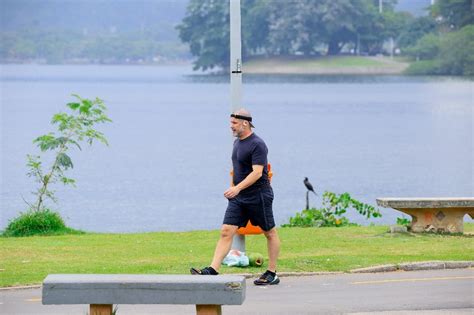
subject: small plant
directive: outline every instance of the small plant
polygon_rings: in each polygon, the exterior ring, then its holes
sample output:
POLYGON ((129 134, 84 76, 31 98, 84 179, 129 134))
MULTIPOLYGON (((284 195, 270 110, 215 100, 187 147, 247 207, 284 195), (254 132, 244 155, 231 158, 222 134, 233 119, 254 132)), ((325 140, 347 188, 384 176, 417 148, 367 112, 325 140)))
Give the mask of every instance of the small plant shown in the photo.
POLYGON ((404 216, 402 217, 397 217, 396 224, 397 222, 397 225, 409 227, 411 224, 411 220, 408 218, 404 216))
POLYGON ((75 180, 64 175, 68 169, 73 168, 73 163, 68 153, 73 146, 81 150, 80 142, 87 142, 91 146, 95 139, 107 145, 107 140, 102 133, 94 129, 96 124, 112 121, 105 114, 106 108, 102 100, 98 98, 94 100, 84 99, 77 95, 73 95, 78 101, 66 104, 72 113, 58 113, 53 116, 51 123, 57 127, 57 133, 50 132, 37 138, 33 141, 43 153, 49 151, 53 153, 53 158, 50 166, 46 168, 43 163, 41 155, 27 155, 28 176, 34 178, 39 185, 37 190, 32 193, 37 197, 35 203, 29 203, 25 200, 29 207, 29 210, 10 222, 4 234, 10 236, 17 236, 49 233, 55 231, 74 231, 65 227, 63 220, 58 213, 54 213, 45 206, 45 201, 49 199, 56 203, 57 199, 54 192, 51 188, 52 185, 59 182, 65 185, 75 185, 75 180))
POLYGON ((323 195, 323 207, 319 209, 315 208, 303 210, 301 213, 296 213, 295 217, 290 217, 289 224, 281 225, 284 227, 322 227, 354 225, 343 214, 347 212, 348 209, 352 208, 368 219, 371 218, 381 217, 380 212, 372 206, 361 202, 352 198, 347 192, 340 195, 326 191, 323 195))
POLYGON ((3 236, 12 237, 37 235, 52 234, 62 234, 69 233, 80 234, 84 232, 70 229, 66 227, 63 220, 58 213, 53 212, 46 208, 40 211, 30 211, 20 214, 20 216, 12 220, 8 225, 3 234, 3 236))
POLYGON ((105 114, 106 108, 102 100, 97 98, 94 100, 84 99, 77 95, 72 95, 79 101, 66 104, 73 114, 59 113, 54 115, 51 122, 53 125, 57 125, 58 131, 58 135, 51 133, 36 138, 33 142, 39 147, 42 152, 53 151, 54 155, 53 163, 47 172, 44 171, 40 156, 27 155, 28 161, 27 165, 29 168, 28 176, 34 177, 39 186, 36 192, 33 192, 38 198, 34 204, 29 204, 31 209, 38 212, 44 208, 44 201, 47 199, 57 202, 54 192, 49 188, 53 183, 61 182, 65 185, 75 185, 75 180, 65 176, 65 171, 73 167, 72 161, 67 153, 72 146, 82 149, 79 143, 85 141, 91 145, 95 139, 105 144, 108 144, 106 139, 102 133, 93 129, 94 125, 111 121, 105 114))

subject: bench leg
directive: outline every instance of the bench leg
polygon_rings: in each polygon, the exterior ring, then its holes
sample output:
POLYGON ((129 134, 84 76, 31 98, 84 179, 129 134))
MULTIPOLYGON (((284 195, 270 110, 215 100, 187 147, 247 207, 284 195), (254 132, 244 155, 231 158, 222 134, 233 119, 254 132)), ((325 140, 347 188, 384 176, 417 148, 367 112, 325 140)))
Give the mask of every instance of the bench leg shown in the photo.
POLYGON ((222 310, 221 305, 196 305, 196 314, 199 315, 220 315, 222 314, 222 310))
POLYGON ((91 304, 90 306, 90 310, 89 315, 112 315, 113 305, 109 304, 91 304))
POLYGON ((411 230, 414 232, 433 232, 456 233, 463 233, 463 218, 466 212, 464 209, 459 209, 455 208, 445 209, 440 208, 426 209, 417 208, 415 209, 399 209, 402 211, 412 216, 411 230))

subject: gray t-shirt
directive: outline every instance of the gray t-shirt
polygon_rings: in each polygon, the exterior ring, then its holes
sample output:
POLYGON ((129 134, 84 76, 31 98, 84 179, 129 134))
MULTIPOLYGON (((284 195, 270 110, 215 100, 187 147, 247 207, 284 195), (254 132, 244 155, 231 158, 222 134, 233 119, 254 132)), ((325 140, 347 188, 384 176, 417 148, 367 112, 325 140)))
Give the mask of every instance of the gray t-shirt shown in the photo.
POLYGON ((242 140, 236 139, 234 143, 232 155, 233 173, 233 183, 236 185, 245 179, 253 170, 251 165, 263 165, 264 167, 262 176, 252 185, 240 192, 243 193, 250 193, 263 186, 269 185, 267 163, 268 165, 267 157, 268 153, 268 149, 264 141, 253 132, 250 136, 242 140))

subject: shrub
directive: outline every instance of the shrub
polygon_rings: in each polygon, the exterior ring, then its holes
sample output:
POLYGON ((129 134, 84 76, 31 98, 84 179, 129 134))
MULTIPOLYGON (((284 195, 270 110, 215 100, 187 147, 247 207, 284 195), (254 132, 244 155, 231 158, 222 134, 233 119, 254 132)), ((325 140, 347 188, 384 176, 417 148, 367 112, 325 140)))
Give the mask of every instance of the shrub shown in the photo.
POLYGON ((415 75, 428 75, 441 74, 440 63, 438 60, 421 60, 423 61, 418 61, 411 64, 405 72, 406 74, 415 75))
POLYGON ((463 75, 470 76, 474 75, 474 25, 468 25, 459 30, 446 33, 441 36, 433 34, 429 34, 421 38, 416 45, 406 50, 408 55, 424 60, 413 63, 407 70, 406 74, 432 74, 455 75, 463 75))
POLYGON ((48 209, 45 208, 39 211, 30 210, 24 213, 10 221, 3 234, 3 236, 14 237, 23 236, 40 235, 63 234, 81 234, 82 232, 68 228, 59 214, 48 209))
POLYGON ((371 217, 381 217, 380 212, 372 206, 353 199, 348 193, 345 193, 338 195, 334 193, 325 191, 323 195, 323 207, 319 209, 313 208, 304 210, 300 213, 296 213, 295 217, 290 217, 289 224, 281 225, 284 227, 336 227, 356 224, 350 222, 346 217, 342 216, 349 209, 353 209, 368 219, 371 217))
POLYGON ((474 75, 474 25, 469 25, 464 27, 458 31, 449 33, 442 42, 442 43, 438 58, 440 62, 441 73, 453 75, 474 75))
POLYGON ((439 52, 441 44, 441 37, 433 33, 429 33, 421 38, 416 44, 415 46, 410 47, 406 49, 407 54, 421 60, 433 59, 436 58, 439 52))
POLYGON ((408 218, 404 216, 402 217, 398 217, 396 221, 397 225, 399 225, 409 227, 411 224, 411 220, 408 218))
POLYGON ((290 217, 289 224, 281 225, 284 227, 329 227, 333 226, 334 227, 352 225, 357 225, 349 222, 346 217, 337 217, 335 214, 331 213, 324 208, 320 209, 312 208, 310 209, 305 209, 300 213, 296 213, 295 217, 290 217))

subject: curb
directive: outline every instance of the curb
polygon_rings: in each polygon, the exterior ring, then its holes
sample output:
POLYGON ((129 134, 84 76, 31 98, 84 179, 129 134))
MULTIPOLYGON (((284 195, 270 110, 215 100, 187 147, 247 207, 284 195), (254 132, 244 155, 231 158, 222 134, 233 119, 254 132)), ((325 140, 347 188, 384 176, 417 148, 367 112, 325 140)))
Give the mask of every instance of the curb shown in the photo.
MULTIPOLYGON (((299 277, 308 276, 327 275, 333 275, 344 274, 344 272, 278 272, 278 276, 281 277, 299 277)), ((260 276, 261 273, 255 274, 247 273, 244 273, 240 274, 228 274, 230 275, 243 276, 247 279, 254 278, 260 276)))
POLYGON ((369 267, 363 268, 353 269, 348 272, 350 273, 369 273, 388 272, 393 272, 398 270, 397 265, 393 264, 389 264, 387 265, 382 265, 369 267))
POLYGON ((395 264, 383 265, 364 268, 353 269, 348 272, 351 273, 373 273, 382 272, 405 271, 434 270, 447 269, 457 269, 470 268, 474 267, 474 261, 427 261, 425 262, 419 262, 395 264))
POLYGON ((33 289, 34 289, 43 287, 41 286, 43 285, 31 285, 27 286, 22 286, 4 287, 0 287, 0 291, 13 290, 33 289))
MULTIPOLYGON (((378 273, 385 272, 408 271, 433 270, 448 269, 461 269, 474 268, 474 261, 428 261, 424 262, 420 262, 393 264, 381 265, 363 268, 353 269, 346 272, 281 272, 277 274, 281 277, 309 276, 322 275, 335 275, 349 273, 378 273)), ((241 273, 243 274, 232 274, 235 275, 243 276, 248 279, 259 276, 259 274, 241 273)))
MULTIPOLYGON (((364 268, 353 269, 347 272, 282 272, 277 274, 281 277, 298 277, 307 276, 330 275, 336 275, 348 273, 377 273, 384 272, 407 271, 432 270, 449 269, 463 269, 474 268, 474 261, 428 261, 424 262, 419 262, 395 264, 391 264, 375 266, 364 268)), ((5 287, 0 287, 0 291, 13 290, 34 289, 41 288, 42 284, 38 285, 5 287)), ((247 279, 259 276, 261 274, 244 273, 239 274, 228 274, 231 275, 243 276, 247 279)))

